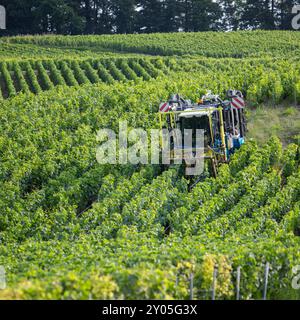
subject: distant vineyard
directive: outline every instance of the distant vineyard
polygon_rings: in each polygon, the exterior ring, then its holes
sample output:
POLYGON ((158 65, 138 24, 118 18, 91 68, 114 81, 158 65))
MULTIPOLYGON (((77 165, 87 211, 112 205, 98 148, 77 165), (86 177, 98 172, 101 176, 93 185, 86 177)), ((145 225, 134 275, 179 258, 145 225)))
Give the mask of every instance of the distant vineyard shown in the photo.
POLYGON ((4 41, 14 44, 30 44, 39 45, 43 47, 52 47, 69 49, 80 48, 84 50, 105 50, 113 52, 118 52, 141 53, 145 54, 169 56, 174 55, 196 55, 219 58, 230 57, 236 58, 269 56, 286 58, 287 56, 292 57, 299 55, 300 46, 299 33, 288 31, 242 31, 244 32, 220 33, 215 32, 197 33, 177 33, 126 35, 77 36, 70 37, 66 36, 33 36, 8 38, 4 41))
MULTIPOLYGON (((0 98, 14 97, 19 93, 39 93, 45 90, 49 90, 58 85, 65 86, 76 86, 86 84, 104 83, 111 84, 118 82, 132 81, 137 82, 160 78, 171 79, 176 84, 182 80, 191 81, 191 86, 198 86, 198 97, 207 90, 223 93, 229 88, 240 88, 246 96, 248 101, 256 104, 270 100, 275 104, 287 99, 295 103, 300 102, 300 77, 298 71, 300 67, 299 62, 279 60, 275 62, 270 58, 254 59, 218 59, 196 58, 192 59, 158 58, 141 58, 103 58, 98 60, 86 59, 61 59, 14 61, 0 62, 0 98)), ((186 90, 184 83, 181 88, 175 90, 186 90)))
POLYGON ((15 96, 18 93, 38 93, 42 91, 52 89, 54 86, 61 85, 73 86, 85 84, 98 83, 102 82, 111 84, 117 81, 130 81, 149 80, 157 77, 162 74, 162 70, 167 73, 169 70, 168 60, 144 59, 125 59, 122 58, 118 59, 84 60, 51 60, 31 61, 33 60, 0 62, 0 97, 6 98, 15 96))

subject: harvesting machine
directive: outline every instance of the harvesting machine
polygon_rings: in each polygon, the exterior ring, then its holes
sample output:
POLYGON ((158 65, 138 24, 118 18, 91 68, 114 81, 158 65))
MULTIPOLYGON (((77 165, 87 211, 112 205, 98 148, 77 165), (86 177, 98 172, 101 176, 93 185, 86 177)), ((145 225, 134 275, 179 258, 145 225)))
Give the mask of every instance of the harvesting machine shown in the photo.
MULTIPOLYGON (((220 163, 228 162, 231 156, 244 142, 246 130, 246 125, 244 109, 245 105, 243 94, 237 90, 228 90, 226 94, 228 100, 222 100, 219 95, 215 95, 209 92, 196 102, 198 103, 193 103, 189 100, 185 100, 177 94, 172 95, 169 101, 160 104, 158 113, 161 130, 172 132, 169 136, 170 161, 175 162, 178 157, 182 157, 187 166, 192 166, 191 162, 186 158, 191 156, 197 161, 197 157, 208 160, 211 165, 213 175, 217 176, 218 167, 220 163), (184 142, 186 129, 191 129, 194 133, 198 128, 204 134, 202 146, 199 148, 195 140, 195 134, 193 135, 192 142, 187 148, 184 142)), ((161 138, 161 148, 164 148, 164 140, 161 138)))

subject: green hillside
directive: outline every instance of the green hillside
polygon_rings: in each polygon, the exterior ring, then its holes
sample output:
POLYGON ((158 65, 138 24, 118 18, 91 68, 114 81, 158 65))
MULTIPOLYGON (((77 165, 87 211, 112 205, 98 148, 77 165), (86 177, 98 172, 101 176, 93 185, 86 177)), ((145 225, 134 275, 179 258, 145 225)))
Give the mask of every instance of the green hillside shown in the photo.
POLYGON ((241 267, 241 299, 262 299, 265 264, 270 263, 268 299, 299 298, 299 292, 291 288, 292 266, 299 265, 300 203, 299 133, 300 125, 300 64, 298 60, 300 34, 296 32, 260 32, 194 33, 100 36, 34 36, 2 38, 0 42, 0 263, 6 269, 7 289, 0 291, 0 299, 189 299, 191 273, 194 281, 193 295, 197 299, 210 299, 214 267, 218 266, 218 278, 215 290, 217 299, 235 299, 236 270, 241 267), (223 96, 228 88, 242 89, 247 102, 248 140, 229 162, 221 165, 217 178, 208 176, 190 190, 188 180, 178 165, 167 168, 157 165, 99 165, 96 159, 96 132, 103 127, 119 131, 119 120, 127 120, 129 128, 158 129, 157 113, 160 102, 177 92, 189 99, 196 100, 209 90, 223 96))

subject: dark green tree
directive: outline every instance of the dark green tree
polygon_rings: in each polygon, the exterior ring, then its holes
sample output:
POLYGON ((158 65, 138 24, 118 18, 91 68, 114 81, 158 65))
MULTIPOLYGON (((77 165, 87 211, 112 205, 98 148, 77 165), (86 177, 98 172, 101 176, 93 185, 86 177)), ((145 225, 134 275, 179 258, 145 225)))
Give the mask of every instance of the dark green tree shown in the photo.
POLYGON ((158 0, 140 0, 137 4, 137 18, 136 31, 139 32, 151 33, 156 32, 160 32, 165 24, 164 17, 164 13, 166 9, 164 1, 158 0))
POLYGON ((117 33, 130 33, 134 32, 136 21, 137 13, 135 9, 136 4, 136 0, 114 0, 112 4, 113 11, 114 25, 115 30, 113 30, 117 33))
POLYGON ((37 24, 39 32, 46 33, 48 32, 62 34, 73 34, 82 33, 84 26, 84 22, 83 18, 78 15, 67 1, 61 0, 43 0, 39 2, 38 6, 34 7, 34 18, 37 24))
POLYGON ((113 21, 114 23, 113 14, 113 0, 94 0, 96 1, 92 1, 94 5, 93 8, 93 22, 94 28, 93 33, 100 34, 109 34, 114 32, 114 28, 113 21))
POLYGON ((222 14, 218 3, 211 0, 177 0, 178 4, 180 20, 181 29, 188 32, 193 31, 198 31, 215 30, 219 29, 220 25, 220 21, 222 14))
POLYGON ((33 19, 34 14, 33 14, 32 10, 37 1, 33 0, 24 1, 20 0, 1 0, 1 4, 6 8, 7 28, 4 34, 16 34, 20 33, 31 34, 37 33, 36 29, 37 29, 33 19))
POLYGON ((287 30, 292 29, 291 23, 294 16, 292 13, 292 9, 294 5, 298 5, 300 4, 300 0, 286 0, 282 1, 279 1, 278 5, 277 18, 277 22, 280 29, 287 30))
POLYGON ((178 1, 179 0, 165 0, 163 4, 162 11, 162 15, 161 32, 176 32, 180 29, 181 25, 181 7, 178 1))
POLYGON ((7 18, 7 30, 1 30, 0 35, 50 33, 67 34, 97 34, 145 32, 145 33, 160 32, 195 31, 218 30, 261 29, 292 29, 291 22, 293 17, 292 8, 295 4, 300 4, 300 0, 1 0, 1 5, 6 6, 7 18))
POLYGON ((218 2, 221 10, 222 10, 221 27, 222 30, 238 30, 241 20, 241 15, 244 9, 243 0, 221 0, 218 2))
POLYGON ((75 1, 53 0, 28 0, 24 1, 20 0, 2 0, 1 3, 6 7, 7 17, 7 27, 6 34, 26 34, 49 33, 76 34, 82 32, 84 27, 84 18, 79 15, 78 8, 75 1))
POLYGON ((275 9, 274 5, 273 0, 246 0, 245 2, 241 2, 240 8, 239 9, 241 12, 239 28, 244 29, 275 29, 275 9))
POLYGON ((219 4, 210 0, 193 0, 192 3, 191 24, 187 31, 199 31, 218 30, 220 27, 220 21, 222 14, 219 4))

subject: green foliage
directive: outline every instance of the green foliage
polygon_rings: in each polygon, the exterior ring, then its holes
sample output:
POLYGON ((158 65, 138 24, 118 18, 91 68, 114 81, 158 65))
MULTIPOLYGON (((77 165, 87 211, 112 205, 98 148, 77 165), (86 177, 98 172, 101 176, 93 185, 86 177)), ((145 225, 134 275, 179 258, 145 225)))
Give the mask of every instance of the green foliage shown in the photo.
POLYGON ((32 92, 36 94, 41 92, 42 90, 39 83, 35 72, 30 62, 26 61, 23 65, 24 65, 24 69, 26 73, 27 79, 28 79, 30 88, 32 92))
POLYGON ((60 69, 65 80, 67 85, 71 86, 75 86, 79 84, 74 76, 73 70, 69 68, 69 67, 65 61, 60 61, 62 62, 58 63, 60 69))
POLYGON ((20 92, 24 93, 28 93, 29 92, 29 88, 24 76, 23 72, 18 62, 13 64, 13 69, 15 74, 16 80, 20 89, 20 92))
POLYGON ((0 85, 0 89, 1 95, 5 98, 10 98, 14 96, 19 92, 26 93, 30 91, 34 93, 39 93, 43 90, 49 90, 58 85, 76 86, 86 84, 103 82, 112 84, 116 81, 125 82, 129 80, 133 80, 138 81, 140 77, 147 81, 156 78, 161 75, 160 70, 156 69, 151 63, 142 59, 136 59, 132 60, 136 72, 128 66, 128 59, 121 58, 114 61, 110 59, 100 59, 96 60, 86 59, 81 60, 75 59, 54 59, 31 61, 17 61, 2 62, 0 68, 0 83, 3 82, 3 86, 0 85), (149 70, 149 75, 146 70, 149 70))
POLYGON ((44 63, 48 68, 50 73, 50 77, 51 77, 54 84, 57 85, 66 85, 66 83, 63 77, 58 69, 55 64, 53 60, 48 60, 44 63))
POLYGON ((91 82, 89 80, 81 68, 78 61, 74 60, 71 62, 71 66, 74 71, 75 77, 79 84, 86 84, 91 82))
POLYGON ((278 58, 295 57, 299 52, 299 34, 292 31, 258 31, 221 32, 217 33, 213 32, 163 33, 144 34, 104 35, 72 36, 55 36, 51 35, 33 36, 23 36, 8 38, 4 38, 3 41, 6 46, 5 50, 9 50, 9 45, 22 44, 28 46, 55 47, 57 53, 57 48, 71 50, 68 48, 79 49, 80 52, 70 50, 71 54, 81 55, 87 52, 92 58, 101 48, 104 51, 118 52, 143 53, 155 55, 169 56, 174 55, 193 55, 205 57, 223 58, 227 57, 238 58, 271 56, 278 58))
MULTIPOLYGON (((0 261, 8 270, 9 289, 1 292, 1 297, 27 299, 42 298, 46 299, 149 298, 188 298, 188 278, 191 271, 195 271, 195 281, 203 291, 209 290, 211 285, 211 265, 219 264, 219 281, 217 295, 219 299, 234 297, 234 270, 241 265, 243 280, 241 291, 244 299, 260 297, 264 264, 268 260, 272 267, 270 281, 274 290, 269 294, 276 296, 280 288, 287 285, 290 279, 289 266, 298 263, 300 258, 297 252, 298 212, 295 204, 299 198, 299 178, 297 145, 290 145, 282 154, 281 143, 274 138, 260 148, 250 140, 233 156, 231 162, 220 166, 218 178, 207 178, 188 193, 187 182, 176 167, 162 172, 157 166, 100 166, 95 162, 96 132, 99 128, 109 126, 117 130, 119 114, 129 121, 129 126, 156 127, 150 104, 156 104, 173 90, 169 82, 161 82, 118 83, 114 86, 103 84, 72 88, 63 87, 35 96, 20 96, 4 102, 2 108, 3 125, 1 129, 0 147, 2 156, 7 161, 1 161, 0 222, 1 230, 0 261), (109 107, 111 112, 102 112, 109 107)), ((198 298, 209 297, 199 295, 195 292, 198 298)))
MULTIPOLYGON (((231 161, 219 168, 217 178, 208 177, 189 190, 189 182, 178 167, 165 168, 147 165, 99 165, 96 160, 96 132, 103 127, 119 131, 118 119, 128 120, 128 127, 157 128, 157 106, 172 93, 177 92, 194 101, 209 89, 223 95, 228 88, 242 88, 250 105, 272 100, 275 105, 285 99, 298 100, 295 67, 300 65, 287 54, 287 41, 279 41, 278 33, 241 33, 204 35, 174 34, 138 36, 124 35, 113 38, 107 36, 57 37, 47 36, 4 39, 2 50, 25 50, 25 54, 32 58, 39 53, 34 50, 36 43, 41 46, 41 57, 55 51, 54 57, 46 59, 0 61, 0 84, 2 94, 0 118, 0 264, 7 269, 8 289, 0 292, 0 299, 189 299, 189 274, 194 273, 195 298, 209 298, 214 267, 218 264, 217 299, 234 299, 235 269, 241 265, 241 293, 243 299, 261 299, 265 262, 271 263, 269 298, 280 297, 289 287, 292 275, 291 267, 300 263, 299 244, 299 205, 300 187, 299 164, 299 144, 290 144, 283 150, 280 140, 274 137, 260 147, 254 141, 248 141, 231 157, 231 161), (93 50, 109 49, 152 54, 204 55, 207 57, 159 57, 110 55, 84 53, 86 46, 93 50), (272 50, 267 48, 266 41, 273 41, 272 50), (66 56, 59 56, 65 50, 66 56)), ((296 33, 281 33, 289 35, 289 45, 298 45, 296 33)))
POLYGON ((40 80, 41 85, 43 90, 49 90, 53 88, 54 87, 53 84, 50 79, 48 74, 43 65, 41 61, 38 61, 36 64, 37 69, 38 73, 38 77, 40 80))
POLYGON ((5 62, 1 62, 0 67, 0 71, 4 81, 6 88, 8 97, 9 96, 13 96, 17 93, 16 92, 11 75, 7 68, 7 64, 5 62))

